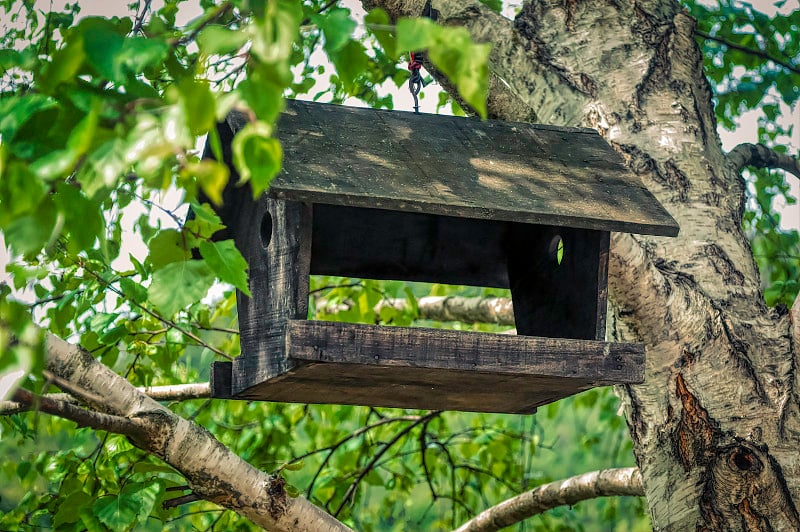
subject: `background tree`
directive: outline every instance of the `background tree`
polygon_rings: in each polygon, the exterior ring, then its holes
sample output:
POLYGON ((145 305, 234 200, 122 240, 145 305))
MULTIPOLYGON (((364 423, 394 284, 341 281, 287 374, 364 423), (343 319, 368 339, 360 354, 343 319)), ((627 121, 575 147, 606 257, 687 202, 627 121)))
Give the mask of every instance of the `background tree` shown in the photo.
MULTIPOLYGON (((799 175, 797 160, 780 147, 788 132, 779 118, 798 99, 798 13, 768 17, 743 4, 682 5, 670 2, 525 2, 513 21, 499 14, 500 2, 435 1, 439 25, 402 19, 422 13, 421 0, 368 2, 365 27, 337 2, 202 1, 193 21, 177 24, 183 1, 137 2, 129 17, 80 18, 78 2, 61 10, 8 0, 0 3, 4 24, 0 110, 0 229, 13 254, 10 286, 0 286, 0 366, 3 388, 14 392, 2 418, 4 461, 3 528, 51 527, 73 529, 250 526, 317 530, 343 526, 334 518, 360 529, 454 528, 485 508, 548 480, 601 467, 632 465, 632 441, 654 526, 664 529, 797 529, 798 463, 797 329, 792 330, 788 307, 798 290, 798 234, 781 230, 772 202, 787 193, 784 170, 799 175), (208 133, 211 149, 219 149, 213 126, 234 104, 251 109, 253 120, 234 141, 236 169, 257 196, 280 167, 280 146, 270 135, 284 95, 313 94, 340 102, 351 96, 378 107, 393 107, 381 83, 403 84, 407 75, 398 60, 401 50, 429 48, 430 69, 463 108, 496 118, 594 127, 615 147, 683 227, 678 239, 614 236, 610 285, 613 303, 610 335, 648 344, 647 383, 621 391, 632 440, 627 438, 614 396, 596 390, 526 417, 209 401, 203 381, 211 359, 238 354, 233 287, 247 289, 243 261, 231 243, 208 241, 220 225, 210 206, 197 204, 198 190, 216 202, 229 177, 228 168, 198 158, 197 139, 208 133), (742 111, 761 107, 758 146, 743 146, 724 154, 715 126, 732 126, 742 111), (185 205, 192 203, 196 217, 184 225, 185 205), (760 167, 744 182, 738 173, 747 166, 760 167), (320 49, 333 67, 315 64, 320 49), (325 73, 331 76, 323 89, 314 82, 325 73), (180 207, 168 201, 181 190, 180 207)), ((316 278, 312 301, 318 317, 438 325, 443 303, 422 296, 492 297, 505 294, 469 288, 316 278)), ((609 499, 580 513, 556 510, 538 522, 551 528, 590 528, 600 521, 624 530, 646 527, 640 503, 609 499)), ((545 489, 492 512, 513 522, 543 506, 545 489)), ((629 473, 601 486, 601 493, 637 493, 637 475, 629 473)), ((502 331, 503 325, 454 323, 456 327, 502 331)))

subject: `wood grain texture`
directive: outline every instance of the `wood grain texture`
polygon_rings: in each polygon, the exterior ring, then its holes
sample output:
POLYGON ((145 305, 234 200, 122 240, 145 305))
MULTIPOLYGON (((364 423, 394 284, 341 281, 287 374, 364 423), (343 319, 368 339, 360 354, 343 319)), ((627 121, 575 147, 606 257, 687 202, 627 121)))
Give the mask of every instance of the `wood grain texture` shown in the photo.
MULTIPOLYGON (((620 157, 592 130, 464 118, 356 108, 290 100, 279 121, 277 135, 284 148, 284 167, 269 187, 272 197, 300 201, 550 225, 674 236, 679 231, 676 223, 637 179, 624 166, 620 157)), ((233 113, 227 121, 235 131, 244 124, 244 116, 233 113)))
POLYGON ((328 362, 454 370, 519 375, 533 375, 551 377, 576 378, 599 384, 641 383, 643 376, 643 347, 638 344, 623 344, 584 340, 531 337, 437 329, 394 327, 318 321, 291 320, 287 332, 287 349, 290 358, 311 362, 328 362))
POLYGON ((570 340, 511 336, 496 334, 413 328, 387 327, 353 324, 291 320, 287 332, 287 347, 290 358, 303 362, 282 375, 240 391, 235 398, 306 403, 327 403, 488 412, 529 413, 539 406, 600 385, 638 382, 642 381, 643 349, 639 344, 611 344, 589 340, 570 340))
POLYGON ((235 399, 301 403, 306 404, 334 404, 455 411, 529 414, 534 413, 537 407, 592 388, 592 384, 578 379, 569 380, 545 377, 490 374, 447 370, 330 363, 318 363, 299 366, 281 377, 266 381, 241 392, 235 399))
POLYGON ((275 200, 264 197, 258 202, 242 200, 235 226, 229 226, 235 236, 236 243, 249 265, 249 283, 252 299, 237 291, 237 303, 242 355, 233 360, 231 387, 233 395, 257 382, 282 374, 294 365, 286 356, 285 335, 288 319, 306 319, 307 313, 311 234, 311 207, 301 203, 275 200))

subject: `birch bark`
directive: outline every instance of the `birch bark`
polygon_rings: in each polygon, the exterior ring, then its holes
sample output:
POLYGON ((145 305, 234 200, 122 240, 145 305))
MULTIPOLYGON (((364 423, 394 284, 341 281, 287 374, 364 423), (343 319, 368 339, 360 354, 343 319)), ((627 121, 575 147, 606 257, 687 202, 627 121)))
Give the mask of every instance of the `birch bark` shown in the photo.
MULTIPOLYGON (((491 62, 494 77, 488 105, 492 116, 508 120, 535 120, 547 124, 594 127, 615 148, 682 227, 676 239, 615 234, 612 240, 609 288, 615 314, 610 321, 610 334, 618 339, 643 341, 647 347, 646 383, 621 390, 654 527, 659 530, 798 530, 800 526, 796 500, 800 493, 800 433, 796 344, 792 344, 789 314, 783 309, 768 309, 761 298, 758 272, 741 226, 745 190, 736 165, 723 153, 716 130, 711 91, 703 72, 702 57, 694 36, 695 22, 672 0, 626 2, 528 1, 514 21, 503 18, 475 1, 433 0, 441 23, 467 26, 476 41, 494 43, 491 62)), ((367 7, 378 5, 395 17, 420 14, 424 2, 415 0, 364 0, 367 7)))

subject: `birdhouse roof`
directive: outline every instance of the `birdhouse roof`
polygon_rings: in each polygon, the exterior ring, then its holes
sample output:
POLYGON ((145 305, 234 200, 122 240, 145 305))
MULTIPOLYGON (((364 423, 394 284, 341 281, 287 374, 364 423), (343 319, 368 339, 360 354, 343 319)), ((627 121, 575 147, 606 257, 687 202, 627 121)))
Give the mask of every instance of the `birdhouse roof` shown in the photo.
MULTIPOLYGON (((676 236, 680 227, 637 178, 624 165, 621 158, 594 130, 381 110, 297 101, 289 101, 276 130, 284 150, 283 169, 270 185, 269 195, 280 199, 358 207, 601 230, 670 236, 676 236)), ((227 119, 234 132, 244 126, 243 114, 233 113, 227 119)))

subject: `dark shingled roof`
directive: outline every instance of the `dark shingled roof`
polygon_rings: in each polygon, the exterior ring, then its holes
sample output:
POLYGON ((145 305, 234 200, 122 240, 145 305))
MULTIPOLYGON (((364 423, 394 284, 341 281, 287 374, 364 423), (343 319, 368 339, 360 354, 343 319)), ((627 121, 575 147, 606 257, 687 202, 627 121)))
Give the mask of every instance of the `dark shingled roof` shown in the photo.
MULTIPOLYGON (((668 236, 678 235, 679 225, 623 163, 619 155, 593 130, 370 109, 288 100, 286 110, 279 119, 277 135, 284 148, 283 169, 272 183, 268 194, 281 199, 485 219, 668 236)), ((227 120, 235 132, 244 125, 244 115, 232 113, 227 120)))

